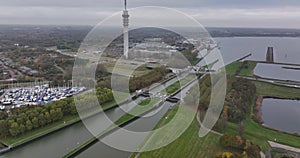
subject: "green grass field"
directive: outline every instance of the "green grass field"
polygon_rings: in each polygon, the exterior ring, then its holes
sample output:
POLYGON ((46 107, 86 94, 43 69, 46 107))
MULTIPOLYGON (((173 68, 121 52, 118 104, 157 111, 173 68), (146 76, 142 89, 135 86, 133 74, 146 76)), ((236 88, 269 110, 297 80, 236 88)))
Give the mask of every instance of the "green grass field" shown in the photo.
POLYGON ((137 61, 127 60, 122 59, 117 62, 112 59, 108 58, 105 58, 108 62, 104 64, 105 67, 107 71, 111 73, 113 72, 116 74, 127 75, 132 73, 132 75, 139 76, 146 74, 152 70, 145 68, 148 66, 157 67, 161 65, 157 64, 154 64, 142 62, 137 61))
POLYGON ((257 62, 255 61, 248 61, 248 68, 246 69, 247 68, 243 68, 239 74, 241 76, 253 76, 253 72, 257 64, 257 62))
POLYGON ((108 132, 114 128, 117 126, 115 125, 120 125, 131 119, 135 117, 134 115, 138 115, 149 110, 153 108, 153 104, 154 105, 160 101, 160 99, 158 98, 155 98, 151 99, 147 99, 143 101, 140 103, 130 111, 124 115, 119 119, 112 125, 105 130, 100 133, 95 137, 93 137, 87 141, 75 148, 71 150, 72 151, 63 156, 64 157, 69 157, 71 156, 78 151, 86 146, 90 143, 97 139, 98 138, 102 135, 108 132))
MULTIPOLYGON (((198 138, 198 134, 199 126, 195 120, 191 125, 184 134, 172 143, 160 149, 148 152, 140 153, 139 158, 154 158, 161 157, 165 158, 182 157, 212 157, 218 152, 228 151, 228 149, 226 150, 220 146, 219 141, 220 136, 215 135, 211 133, 203 138, 198 138)), ((251 112, 245 122, 245 129, 243 137, 250 140, 261 147, 262 151, 265 152, 270 148, 268 141, 273 141, 276 139, 277 142, 283 144, 300 148, 300 137, 282 132, 266 128, 257 123, 251 119, 251 112)), ((291 98, 297 98, 300 93, 300 89, 278 86, 269 83, 261 82, 254 81, 257 88, 257 94, 261 95, 274 96, 286 97, 291 98)), ((227 128, 223 133, 229 133, 234 135, 238 135, 237 124, 229 122, 227 128)), ((168 123, 168 120, 162 119, 155 128, 157 128, 163 125, 168 123)), ((176 110, 170 111, 165 116, 172 117, 176 111, 176 110)), ((131 157, 133 158, 137 153, 134 153, 131 157)))
POLYGON ((180 158, 184 157, 191 158, 212 158, 217 152, 221 152, 225 150, 219 145, 219 138, 221 137, 210 133, 206 137, 202 138, 198 138, 198 131, 199 129, 197 124, 195 120, 189 129, 180 137, 172 143, 160 149, 140 154, 139 158, 180 158))
POLYGON ((257 81, 252 81, 255 85, 257 90, 257 94, 267 96, 280 97, 284 97, 293 99, 297 99, 300 98, 300 90, 299 88, 295 88, 280 86, 269 83, 257 81))
POLYGON ((143 101, 136 106, 134 108, 124 115, 114 123, 117 125, 120 125, 125 122, 135 117, 136 116, 137 116, 144 113, 145 112, 146 112, 153 108, 153 106, 159 102, 161 100, 158 98, 154 98, 150 99, 147 99, 143 101))
MULTIPOLYGON (((248 67, 247 69, 245 68, 242 69, 238 75, 243 76, 253 76, 253 71, 257 64, 257 62, 255 61, 248 61, 248 67)), ((234 75, 239 68, 242 64, 242 62, 234 62, 230 64, 225 67, 226 71, 226 73, 230 75, 234 75)))
POLYGON ((225 67, 226 71, 226 73, 230 75, 234 75, 239 67, 240 67, 242 63, 240 62, 234 62, 230 64, 225 67))
MULTIPOLYGON (((276 139, 278 143, 279 143, 295 147, 300 148, 300 137, 289 134, 283 133, 285 132, 278 131, 263 127, 263 126, 251 119, 252 112, 248 116, 245 122, 245 131, 243 136, 248 139, 252 141, 256 144, 260 146, 264 153, 265 152, 270 148, 268 147, 270 147, 267 141, 273 141, 276 139)), ((299 98, 300 90, 300 89, 281 86, 274 85, 270 83, 256 81, 252 81, 256 86, 257 90, 257 94, 260 95, 278 97, 295 98, 299 98)), ((237 129, 237 124, 233 123, 229 123, 227 128, 225 132, 236 135, 238 134, 237 129)))
MULTIPOLYGON (((243 136, 244 137, 252 141, 256 144, 260 146, 263 152, 266 152, 269 148, 270 147, 267 141, 274 141, 274 139, 276 139, 278 143, 279 143, 300 148, 300 137, 294 136, 295 135, 286 134, 282 132, 270 129, 264 127, 252 120, 249 115, 245 122, 245 130, 243 136)), ((238 135, 237 128, 237 124, 231 123, 229 123, 227 128, 225 132, 238 135)))
MULTIPOLYGON (((227 151, 219 145, 219 140, 220 136, 209 133, 206 137, 202 138, 199 138, 198 135, 199 127, 198 123, 195 118, 192 123, 188 128, 180 137, 170 144, 162 148, 153 151, 145 152, 139 154, 139 158, 180 158, 184 157, 193 158, 209 158, 214 157, 215 153, 225 151, 227 151)), ((169 122, 176 113, 177 110, 169 110, 165 115, 159 122, 155 127, 154 129, 161 127, 169 122), (168 118, 167 120, 164 118, 168 118)), ((152 142, 159 141, 163 141, 165 139, 160 137, 158 137, 162 140, 156 140, 152 142)), ((137 153, 131 154, 131 158, 134 158, 137 153)))
MULTIPOLYGON (((230 151, 230 149, 225 149, 221 146, 219 142, 220 136, 210 133, 206 137, 202 138, 198 137, 199 126, 197 121, 195 119, 187 130, 183 133, 180 137, 170 144, 162 148, 152 151, 140 153, 139 156, 141 158, 178 158, 184 157, 191 158, 209 158, 213 157, 218 152, 230 151)), ((250 140, 254 143, 260 146, 263 152, 266 152, 270 147, 267 141, 274 141, 275 138, 279 143, 300 148, 300 137, 288 134, 278 131, 266 128, 257 123, 251 119, 252 111, 245 120, 245 129, 243 137, 250 140)), ((256 86, 258 95, 292 98, 299 98, 300 89, 280 86, 274 85, 274 84, 256 81, 252 81, 256 86)), ((177 109, 173 110, 169 110, 165 115, 159 122, 155 127, 155 129, 161 127, 169 122, 173 117, 176 113, 177 109), (169 119, 164 119, 167 117, 169 119)), ((249 76, 253 75, 253 70, 256 64, 256 62, 249 61, 248 65, 248 69, 243 69, 240 73, 240 75, 249 76)), ((229 122, 227 127, 224 133, 228 133, 238 135, 237 128, 237 124, 229 122)), ((234 62, 226 67, 227 73, 234 74, 236 70, 240 65, 242 63, 234 62)), ((170 88, 169 92, 176 91, 175 89, 178 88, 178 83, 175 83, 166 89, 170 88)), ((127 114, 127 116, 125 115, 120 119, 120 123, 131 118, 133 116, 127 114)), ((130 157, 134 158, 137 153, 135 153, 130 157)), ((164 139, 158 140, 157 139, 154 141, 164 141, 164 139)), ((202 113, 201 116, 205 116, 202 113)), ((144 143, 147 141, 145 139, 144 143)), ((150 138, 150 135, 147 137, 150 138)), ((140 104, 144 105, 144 103, 140 104)))
MULTIPOLYGON (((165 89, 165 92, 169 95, 175 92, 180 89, 180 87, 184 86, 185 85, 197 77, 194 75, 189 75, 179 81, 176 82, 169 86, 165 89)), ((164 89, 163 91, 160 93, 164 93, 164 89)))
POLYGON ((132 73, 133 71, 133 75, 137 76, 141 76, 149 72, 150 71, 152 70, 147 70, 137 71, 139 70, 134 71, 133 69, 129 69, 132 67, 128 66, 124 66, 123 68, 119 67, 114 67, 114 65, 109 64, 105 64, 105 67, 108 72, 111 73, 123 75, 128 75, 132 73))

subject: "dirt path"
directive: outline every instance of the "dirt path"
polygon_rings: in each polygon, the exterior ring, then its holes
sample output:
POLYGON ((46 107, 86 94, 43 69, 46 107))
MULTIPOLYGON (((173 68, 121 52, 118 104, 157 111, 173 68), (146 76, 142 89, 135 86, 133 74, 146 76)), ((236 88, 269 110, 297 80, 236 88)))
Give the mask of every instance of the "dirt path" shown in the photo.
POLYGON ((293 147, 277 143, 272 141, 268 141, 268 142, 272 148, 279 148, 294 152, 299 153, 300 153, 300 149, 298 148, 293 147))
MULTIPOLYGON (((197 114, 196 118, 197 116, 197 120, 200 126, 201 127, 206 129, 203 125, 200 119, 200 111, 198 111, 197 114)), ((217 135, 222 136, 223 136, 223 134, 218 132, 211 129, 210 132, 217 135)))
MULTIPOLYGON (((198 111, 197 114, 197 120, 201 128, 202 127, 203 127, 202 123, 200 119, 200 111, 198 111)), ((223 134, 213 130, 210 130, 211 133, 221 136, 223 136, 223 134)), ((260 152, 260 154, 261 158, 265 158, 265 154, 262 152, 260 152)))
POLYGON ((66 71, 61 67, 57 65, 55 61, 54 62, 54 66, 58 69, 63 73, 63 77, 64 76, 66 75, 66 71))

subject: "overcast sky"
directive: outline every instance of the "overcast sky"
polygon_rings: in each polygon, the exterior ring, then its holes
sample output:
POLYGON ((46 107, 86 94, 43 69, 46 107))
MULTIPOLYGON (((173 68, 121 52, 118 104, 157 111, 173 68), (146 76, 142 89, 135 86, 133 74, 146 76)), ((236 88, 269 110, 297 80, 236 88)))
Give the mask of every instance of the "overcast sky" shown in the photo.
MULTIPOLYGON (((287 28, 300 28, 300 0, 128 0, 128 7, 133 8, 143 6, 157 6, 174 8, 184 12, 198 20, 202 24, 205 26, 226 27, 264 27, 287 28)), ((123 9, 123 0, 41 0, 0 0, 0 24, 57 24, 68 25, 72 24, 81 25, 94 25, 113 13, 123 9)))

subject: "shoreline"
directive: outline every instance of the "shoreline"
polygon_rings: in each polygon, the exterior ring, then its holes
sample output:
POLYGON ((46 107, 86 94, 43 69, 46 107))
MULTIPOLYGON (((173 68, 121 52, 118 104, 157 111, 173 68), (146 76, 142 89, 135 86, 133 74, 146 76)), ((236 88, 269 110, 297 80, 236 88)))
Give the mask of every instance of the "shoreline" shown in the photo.
MULTIPOLYGON (((7 147, 0 150, 0 155, 1 155, 7 152, 13 151, 13 150, 26 145, 32 142, 37 140, 42 139, 42 138, 52 134, 69 127, 78 123, 82 122, 82 120, 89 119, 89 118, 94 116, 100 113, 102 113, 113 109, 119 106, 118 104, 114 104, 104 109, 102 110, 104 111, 97 111, 93 113, 91 113, 87 116, 81 119, 79 115, 75 118, 70 121, 69 123, 63 124, 60 127, 59 125, 54 127, 45 133, 36 134, 38 135, 36 136, 31 137, 33 138, 28 137, 28 140, 24 139, 20 141, 19 142, 21 143, 16 142, 14 146, 14 144, 8 145, 2 142, 0 142, 6 146, 7 147)), ((112 103, 111 101, 110 103, 112 103)))
POLYGON ((263 105, 262 104, 263 100, 266 99, 274 99, 291 100, 295 100, 299 101, 299 99, 284 97, 274 96, 262 95, 258 95, 256 98, 256 102, 254 107, 253 108, 253 113, 254 111, 252 118, 254 121, 258 123, 264 128, 279 132, 290 135, 298 137, 300 137, 300 133, 293 133, 284 131, 269 127, 265 125, 264 126, 264 122, 262 114, 262 109, 261 109, 263 105))
MULTIPOLYGON (((78 123, 82 122, 82 120, 88 119, 98 114, 114 109, 127 103, 128 101, 135 100, 137 95, 135 94, 133 94, 122 102, 118 104, 113 101, 105 104, 110 106, 103 108, 102 106, 102 111, 94 111, 88 114, 82 118, 79 115, 75 118, 70 120, 70 122, 66 124, 61 124, 57 126, 54 127, 48 131, 44 132, 46 133, 41 132, 33 136, 31 137, 33 138, 28 137, 17 142, 13 143, 9 145, 0 141, 0 143, 4 145, 5 147, 1 149, 0 150, 0 155, 12 151, 17 148, 24 146, 31 142, 35 141, 54 133, 69 127, 78 123), (108 105, 111 104, 113 105, 108 105)), ((169 78, 163 80, 153 87, 151 87, 151 89, 156 87, 169 81, 177 77, 175 76, 173 76, 169 78)), ((145 87, 148 88, 150 87, 145 87)))
MULTIPOLYGON (((97 136, 90 139, 85 142, 72 150, 68 153, 63 156, 65 158, 73 157, 77 156, 81 153, 86 150, 91 146, 99 141, 99 139, 108 135, 118 129, 118 127, 123 127, 135 121, 141 117, 156 109, 162 105, 162 103, 166 102, 168 101, 160 101, 157 105, 159 106, 155 106, 149 110, 139 115, 124 121, 116 127, 112 128, 113 129, 108 128, 108 129, 103 131, 103 132, 98 134, 97 136)), ((191 81, 187 83, 182 87, 171 94, 169 96, 173 97, 175 95, 181 92, 182 90, 183 89, 187 87, 192 83, 200 79, 196 78, 191 81)), ((172 86, 171 84, 170 86, 172 86)))

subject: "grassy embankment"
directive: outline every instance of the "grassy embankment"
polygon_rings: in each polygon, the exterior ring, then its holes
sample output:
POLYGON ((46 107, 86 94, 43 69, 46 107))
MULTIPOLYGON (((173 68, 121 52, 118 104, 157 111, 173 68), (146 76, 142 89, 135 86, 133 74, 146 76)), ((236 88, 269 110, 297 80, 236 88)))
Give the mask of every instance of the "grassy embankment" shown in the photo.
POLYGON ((166 88, 165 91, 163 89, 162 93, 167 93, 169 95, 176 92, 178 90, 183 86, 190 82, 191 81, 197 77, 194 75, 189 75, 185 77, 179 81, 176 82, 166 88))
MULTIPOLYGON (((255 61, 248 61, 248 65, 247 63, 248 68, 242 68, 239 74, 236 75, 243 76, 253 76, 253 71, 257 64, 257 62, 255 61)), ((235 75, 236 71, 242 66, 243 62, 234 62, 230 64, 225 67, 226 71, 227 74, 231 75, 235 75)))
MULTIPOLYGON (((195 118, 191 124, 183 134, 177 139, 175 141, 164 147, 153 151, 138 153, 134 153, 130 156, 133 158, 137 155, 141 158, 161 157, 165 158, 188 157, 194 158, 192 157, 214 157, 217 152, 231 151, 223 148, 219 143, 220 136, 210 133, 206 136, 202 138, 199 137, 198 134, 200 128, 198 123, 195 118)), ((154 128, 155 129, 161 127, 169 123, 172 119, 176 113, 178 106, 174 109, 176 110, 170 109, 154 128)), ((164 141, 164 137, 157 137, 155 140, 155 137, 149 135, 142 144, 142 146, 146 146, 155 142, 164 141), (147 141, 146 145, 143 144, 147 141)), ((167 137, 169 135, 161 135, 167 137)), ((173 130, 168 132, 174 132, 173 130)))
POLYGON ((116 74, 124 74, 128 75, 132 73, 132 75, 137 76, 141 76, 146 74, 150 72, 151 70, 152 69, 148 69, 147 66, 154 67, 158 67, 161 65, 148 63, 146 64, 142 62, 125 60, 121 60, 116 63, 117 62, 112 59, 108 58, 104 58, 107 59, 109 62, 104 63, 104 66, 108 72, 116 74))
MULTIPOLYGON (((269 148, 270 147, 267 141, 273 141, 276 139, 278 143, 279 143, 300 148, 300 137, 282 132, 264 127, 260 124, 255 122, 251 117, 252 115, 252 110, 251 112, 248 116, 245 122, 245 128, 244 137, 251 140, 252 141, 260 146, 263 151, 266 152, 269 148)), ((259 95, 273 97, 278 97, 290 99, 299 99, 300 89, 282 86, 280 86, 269 83, 257 81, 252 81, 256 86, 256 95, 259 95)), ((238 134, 237 129, 238 125, 233 123, 229 123, 228 128, 224 131, 233 134, 238 134)), ((240 72, 247 72, 248 74, 253 70, 249 69, 247 70, 243 70, 240 72)), ((228 67, 237 67, 235 62, 233 64, 228 67)))
MULTIPOLYGON (((210 133, 206 136, 200 139, 198 135, 199 129, 199 125, 195 118, 194 120, 184 133, 177 139, 175 141, 164 147, 153 151, 145 152, 139 154, 139 158, 166 158, 187 157, 191 158, 196 157, 214 157, 215 153, 220 152, 225 150, 219 143, 220 136, 210 133)), ((154 128, 155 129, 162 127, 170 122, 175 115, 178 107, 174 109, 170 109, 154 128)), ((168 134, 158 136, 159 139, 150 138, 152 139, 145 145, 154 143, 157 141, 164 141, 164 136, 168 138, 168 134)), ((133 153, 130 158, 133 158, 139 153, 133 153)), ((147 138, 151 137, 149 135, 147 138)), ((145 143, 147 139, 143 142, 145 143)))
POLYGON ((74 149, 70 152, 63 156, 64 157, 70 157, 82 149, 83 149, 91 143, 93 142, 106 133, 112 130, 119 125, 120 125, 132 119, 136 116, 148 111, 152 109, 154 105, 155 105, 161 100, 158 98, 154 98, 150 99, 150 98, 141 102, 135 107, 116 121, 115 124, 112 125, 105 130, 100 133, 96 136, 95 136, 74 149))
MULTIPOLYGON (((90 139, 84 143, 79 146, 75 148, 70 152, 65 155, 64 157, 69 157, 87 146, 91 143, 93 142, 102 135, 108 132, 116 127, 116 125, 120 125, 135 117, 135 116, 143 113, 152 109, 154 104, 155 105, 161 100, 158 98, 153 98, 151 99, 147 99, 143 101, 137 106, 133 108, 133 109, 116 121, 114 125, 111 126, 107 129, 102 132, 96 136, 90 139)), ((184 78, 180 80, 181 84, 184 85, 191 81, 191 80, 195 78, 195 76, 193 75, 189 75, 184 78)), ((173 93, 180 88, 180 83, 178 88, 176 83, 175 83, 165 88, 168 89, 172 89, 173 93)), ((168 91, 171 92, 171 91, 172 90, 168 91)))
MULTIPOLYGON (((1 142, 8 146, 14 147, 33 140, 47 134, 63 128, 70 125, 80 121, 81 119, 78 115, 74 115, 72 116, 67 116, 65 117, 61 120, 48 125, 40 128, 35 129, 20 136, 16 137, 11 137, 1 138, 1 142)), ((99 108, 92 109, 91 112, 86 114, 86 116, 82 116, 82 118, 85 118, 103 111, 104 110, 108 109, 116 105, 115 101, 114 101, 107 103, 102 106, 102 110, 99 108)), ((120 97, 124 96, 124 97, 128 96, 124 93, 124 94, 121 92, 115 92, 118 93, 120 97)), ((126 99, 125 97, 124 100, 126 99)))
MULTIPOLYGON (((216 152, 222 151, 226 151, 220 146, 219 141, 220 136, 211 133, 203 138, 199 138, 198 135, 199 126, 195 120, 184 134, 171 144, 160 149, 148 152, 144 152, 139 155, 140 158, 159 157, 213 157, 216 152)), ((300 148, 300 137, 299 137, 282 132, 266 128, 251 119, 252 111, 248 116, 245 122, 245 126, 244 137, 250 140, 259 145, 265 153, 270 147, 267 141, 272 141, 276 138, 277 142, 288 145, 300 148)), ((257 88, 257 95, 271 96, 291 98, 299 98, 300 89, 273 85, 269 83, 253 81, 257 88)), ((238 125, 234 123, 229 122, 227 128, 224 132, 232 134, 238 135, 237 129, 238 125)), ((226 69, 228 74, 235 74, 235 71, 240 67, 241 63, 235 62, 227 66, 226 69)), ((253 70, 256 64, 255 62, 250 62, 251 68, 241 70, 241 74, 246 76, 252 75, 253 70)), ((174 115, 175 111, 170 111, 165 115, 174 115)), ((161 122, 168 123, 162 119, 157 126, 161 126, 161 122)), ((136 154, 136 153, 131 156, 133 158, 136 154)))
MULTIPOLYGON (((283 144, 300 148, 300 137, 295 136, 293 135, 287 134, 283 132, 270 129, 264 127, 258 123, 257 123, 251 119, 250 115, 246 118, 245 125, 245 130, 243 136, 244 137, 250 140, 256 144, 259 145, 263 152, 266 152, 270 147, 267 141, 274 141, 275 137, 277 142, 283 144)), ((238 135, 237 134, 237 124, 231 123, 229 123, 227 128, 225 132, 238 135)))
POLYGON ((124 115, 119 119, 115 122, 115 125, 120 125, 133 118, 136 116, 140 115, 152 109, 154 105, 155 105, 161 100, 158 98, 154 98, 150 99, 150 98, 143 101, 136 106, 128 113, 124 115))
POLYGON ((257 94, 259 95, 275 97, 281 97, 291 99, 299 99, 300 97, 300 89, 298 88, 287 87, 273 84, 271 83, 262 82, 258 81, 252 81, 256 86, 257 90, 257 94))

